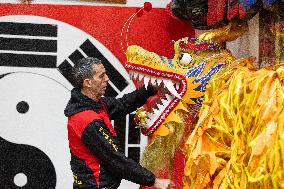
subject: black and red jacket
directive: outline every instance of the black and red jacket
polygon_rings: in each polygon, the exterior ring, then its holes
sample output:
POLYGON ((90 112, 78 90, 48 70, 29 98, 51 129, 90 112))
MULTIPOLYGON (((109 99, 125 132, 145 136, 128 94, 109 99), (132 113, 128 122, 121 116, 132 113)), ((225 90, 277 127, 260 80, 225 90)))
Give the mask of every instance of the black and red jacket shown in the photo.
POLYGON ((69 146, 71 154, 71 161, 70 163, 74 178, 73 189, 115 189, 119 187, 122 178, 141 185, 152 186, 155 181, 155 176, 136 162, 126 157, 122 152, 119 146, 116 133, 109 119, 117 119, 125 116, 144 104, 148 98, 157 92, 151 87, 148 90, 141 88, 118 99, 111 97, 102 97, 98 103, 94 101, 81 93, 80 89, 74 88, 71 92, 71 98, 68 103, 64 112, 68 119, 68 132, 69 146))

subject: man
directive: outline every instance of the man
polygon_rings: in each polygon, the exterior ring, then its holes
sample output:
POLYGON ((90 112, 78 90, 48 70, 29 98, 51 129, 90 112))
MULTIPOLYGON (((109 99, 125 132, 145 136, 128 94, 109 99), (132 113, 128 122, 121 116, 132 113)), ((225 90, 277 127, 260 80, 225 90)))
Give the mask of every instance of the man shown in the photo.
POLYGON ((111 123, 110 119, 120 118, 133 111, 144 104, 148 98, 156 93, 153 87, 147 89, 141 88, 118 99, 107 97, 102 97, 105 93, 107 85, 109 79, 103 65, 99 59, 89 57, 80 59, 74 67, 74 78, 77 85, 71 92, 71 98, 64 112, 68 119, 68 136, 71 155, 71 167, 74 177, 73 189, 115 189, 119 187, 122 178, 146 186, 153 186, 158 189, 166 189, 171 182, 167 179, 157 179, 153 174, 131 159, 123 155, 118 144, 116 133, 111 123))

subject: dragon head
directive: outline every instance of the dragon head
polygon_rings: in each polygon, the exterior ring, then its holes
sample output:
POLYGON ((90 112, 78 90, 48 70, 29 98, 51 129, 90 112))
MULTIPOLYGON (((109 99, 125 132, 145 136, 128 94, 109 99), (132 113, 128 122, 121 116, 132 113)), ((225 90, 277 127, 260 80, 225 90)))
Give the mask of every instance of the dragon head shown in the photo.
MULTIPOLYGON (((186 37, 179 40, 174 43, 175 54, 172 59, 167 58, 148 51, 138 46, 129 46, 126 53, 127 59, 126 67, 129 71, 130 77, 137 83, 143 83, 145 86, 152 85, 160 86, 161 90, 155 102, 151 104, 151 108, 146 108, 148 117, 146 123, 142 129, 142 134, 149 135, 156 133, 165 128, 166 123, 173 122, 181 123, 182 121, 176 113, 177 110, 183 110, 187 112, 197 112, 201 106, 203 98, 203 93, 209 80, 226 64, 235 59, 228 50, 222 49, 220 45, 216 43, 203 41, 195 38, 190 38, 186 37)), ((159 135, 164 135, 160 133, 159 135)))

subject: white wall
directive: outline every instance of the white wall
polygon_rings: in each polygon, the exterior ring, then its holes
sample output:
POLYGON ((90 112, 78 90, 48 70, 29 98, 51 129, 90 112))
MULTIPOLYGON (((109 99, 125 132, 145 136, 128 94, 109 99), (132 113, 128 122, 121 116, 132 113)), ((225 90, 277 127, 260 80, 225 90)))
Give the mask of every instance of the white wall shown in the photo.
POLYGON ((242 36, 234 41, 230 42, 227 43, 227 46, 231 51, 237 58, 245 57, 249 57, 252 56, 257 58, 255 62, 255 66, 259 65, 257 64, 259 57, 259 14, 258 14, 252 18, 248 23, 249 29, 249 31, 247 32, 242 36))

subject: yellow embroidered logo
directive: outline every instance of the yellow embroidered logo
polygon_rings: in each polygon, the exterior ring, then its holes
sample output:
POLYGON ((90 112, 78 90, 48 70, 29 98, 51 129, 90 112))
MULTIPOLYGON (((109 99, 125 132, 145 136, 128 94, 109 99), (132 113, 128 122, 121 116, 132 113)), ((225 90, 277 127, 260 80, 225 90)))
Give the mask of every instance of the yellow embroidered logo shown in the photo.
POLYGON ((76 174, 73 174, 74 183, 78 185, 82 185, 83 183, 78 177, 76 174))
POLYGON ((118 148, 117 145, 114 144, 112 140, 109 136, 104 130, 101 126, 99 129, 99 131, 108 142, 111 146, 112 144, 112 147, 116 150, 114 151, 118 152, 118 148))

